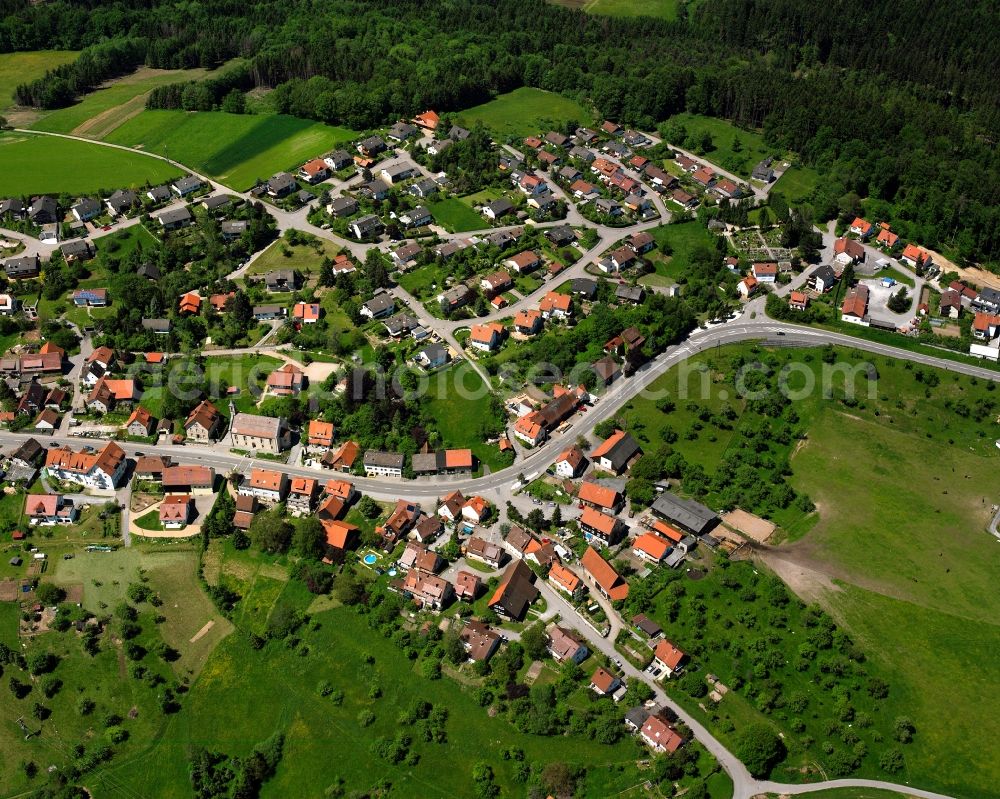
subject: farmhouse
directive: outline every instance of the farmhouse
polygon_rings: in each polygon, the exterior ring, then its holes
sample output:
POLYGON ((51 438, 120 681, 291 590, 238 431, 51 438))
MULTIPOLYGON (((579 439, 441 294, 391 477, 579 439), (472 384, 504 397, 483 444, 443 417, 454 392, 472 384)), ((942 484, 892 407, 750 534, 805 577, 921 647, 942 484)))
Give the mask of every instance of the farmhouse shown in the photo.
POLYGON ((539 591, 534 585, 536 577, 529 567, 521 560, 517 560, 508 565, 504 572, 498 587, 488 602, 488 607, 502 617, 514 620, 521 620, 524 616, 529 605, 536 600, 539 595, 539 591))
POLYGON ((616 430, 614 434, 607 439, 596 449, 591 454, 591 459, 602 469, 618 474, 626 470, 633 460, 642 454, 642 450, 632 437, 624 431, 616 430))
POLYGON ((587 574, 593 581, 601 593, 612 601, 624 600, 629 594, 629 585, 621 577, 610 564, 601 557, 596 550, 588 546, 581 560, 581 564, 587 574))
POLYGON ((701 535, 709 531, 719 521, 715 513, 703 505, 692 500, 683 499, 669 492, 662 492, 650 508, 656 516, 695 535, 701 535))
POLYGON ((364 455, 363 463, 367 477, 368 476, 401 478, 406 456, 400 453, 372 450, 367 450, 364 455))

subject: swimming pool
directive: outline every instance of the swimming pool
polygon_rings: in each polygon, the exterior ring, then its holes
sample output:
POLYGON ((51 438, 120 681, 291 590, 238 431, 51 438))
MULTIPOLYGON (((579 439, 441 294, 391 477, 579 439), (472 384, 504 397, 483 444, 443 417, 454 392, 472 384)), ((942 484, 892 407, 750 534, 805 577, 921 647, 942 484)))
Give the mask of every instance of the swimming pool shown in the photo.
POLYGON ((363 562, 368 565, 374 565, 378 560, 378 556, 373 553, 367 553, 363 558, 363 562))

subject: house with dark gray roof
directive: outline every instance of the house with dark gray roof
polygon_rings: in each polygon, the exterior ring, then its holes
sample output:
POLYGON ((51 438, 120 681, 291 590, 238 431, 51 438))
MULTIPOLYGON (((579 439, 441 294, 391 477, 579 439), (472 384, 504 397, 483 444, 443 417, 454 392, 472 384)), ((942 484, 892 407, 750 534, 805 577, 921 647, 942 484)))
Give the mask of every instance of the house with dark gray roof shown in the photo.
POLYGON ((715 526, 718 521, 717 515, 707 507, 695 501, 681 498, 669 492, 662 492, 650 507, 654 514, 662 519, 680 527, 684 530, 700 536, 715 526))
POLYGON ((162 212, 156 217, 165 230, 171 230, 179 228, 189 224, 192 220, 192 216, 186 207, 180 207, 166 210, 162 212))
POLYGON ((181 179, 171 185, 171 189, 177 196, 182 197, 186 196, 202 188, 203 184, 201 179, 192 175, 181 179))

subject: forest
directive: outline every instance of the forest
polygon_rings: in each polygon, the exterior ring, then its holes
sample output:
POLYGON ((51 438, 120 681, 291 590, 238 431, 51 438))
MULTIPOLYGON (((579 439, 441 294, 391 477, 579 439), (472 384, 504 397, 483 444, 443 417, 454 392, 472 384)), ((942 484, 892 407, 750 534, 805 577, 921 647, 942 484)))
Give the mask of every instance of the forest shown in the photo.
MULTIPOLYGON (((431 107, 441 111, 459 110, 520 86, 536 86, 591 103, 601 115, 648 129, 682 110, 720 117, 744 127, 762 130, 774 152, 793 151, 825 178, 811 200, 826 213, 844 196, 857 195, 884 204, 903 236, 969 261, 1000 262, 1000 159, 994 146, 1000 122, 995 80, 1000 64, 1000 47, 994 38, 998 12, 988 4, 934 3, 846 0, 835 5, 779 0, 707 0, 675 21, 594 17, 535 0, 467 0, 460 2, 329 0, 321 6, 299 0, 181 4, 175 0, 138 0, 32 3, 23 0, 0 2, 0 51, 49 48, 84 49, 78 60, 16 90, 20 103, 42 107, 64 105, 81 92, 137 64, 166 68, 212 66, 234 57, 245 58, 245 69, 186 98, 188 103, 241 108, 232 90, 272 87, 271 102, 277 111, 364 130, 431 107)), ((160 90, 153 102, 163 105, 184 101, 182 88, 160 90)))

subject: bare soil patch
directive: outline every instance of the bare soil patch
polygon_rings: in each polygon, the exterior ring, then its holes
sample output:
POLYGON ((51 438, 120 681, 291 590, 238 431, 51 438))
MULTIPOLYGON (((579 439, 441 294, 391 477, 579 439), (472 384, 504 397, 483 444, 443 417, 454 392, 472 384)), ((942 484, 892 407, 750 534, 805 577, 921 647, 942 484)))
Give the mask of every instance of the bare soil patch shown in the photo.
POLYGON ((741 509, 735 509, 721 516, 723 523, 729 527, 736 530, 759 543, 764 543, 771 537, 776 527, 774 523, 741 509))

